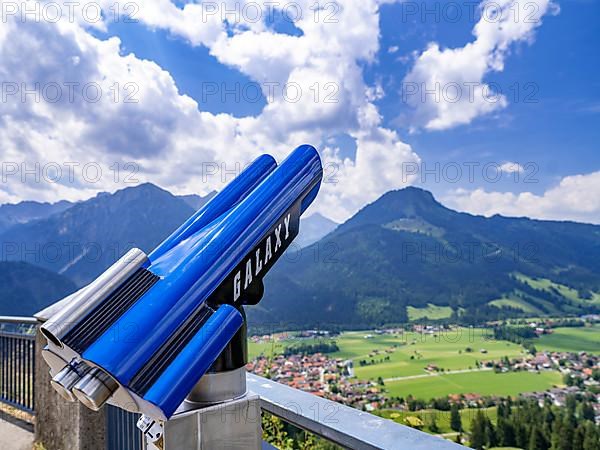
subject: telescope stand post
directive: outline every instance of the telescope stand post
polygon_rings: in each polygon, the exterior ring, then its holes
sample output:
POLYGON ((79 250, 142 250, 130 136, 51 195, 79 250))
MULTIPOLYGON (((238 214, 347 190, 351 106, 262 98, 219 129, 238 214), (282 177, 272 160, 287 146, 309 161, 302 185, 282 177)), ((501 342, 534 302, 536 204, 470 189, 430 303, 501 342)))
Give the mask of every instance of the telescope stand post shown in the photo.
POLYGON ((258 395, 249 395, 239 399, 197 409, 183 410, 177 413, 169 420, 162 424, 162 436, 158 446, 150 442, 150 438, 146 435, 145 450, 211 450, 215 449, 232 450, 260 450, 262 446, 261 412, 259 399, 258 395))

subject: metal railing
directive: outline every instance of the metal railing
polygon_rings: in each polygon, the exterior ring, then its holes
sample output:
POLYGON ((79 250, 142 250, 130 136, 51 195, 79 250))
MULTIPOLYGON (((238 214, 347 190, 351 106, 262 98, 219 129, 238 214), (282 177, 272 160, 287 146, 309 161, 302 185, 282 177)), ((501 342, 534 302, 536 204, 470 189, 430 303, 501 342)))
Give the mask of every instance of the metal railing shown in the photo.
MULTIPOLYGON (((284 421, 344 448, 372 450, 381 449, 440 450, 458 450, 464 447, 439 437, 430 435, 412 428, 376 416, 281 384, 253 374, 247 373, 248 389, 250 393, 259 395, 261 409, 280 418, 284 421)), ((107 449, 112 450, 142 450, 142 435, 135 425, 138 415, 122 411, 110 405, 107 409, 107 449)), ((265 443, 263 448, 275 448, 265 443)))
POLYGON ((140 415, 129 412, 108 404, 105 408, 106 420, 106 429, 105 433, 106 445, 107 450, 143 450, 143 439, 142 432, 137 428, 136 424, 140 415))
MULTIPOLYGON (((367 449, 456 450, 465 448, 446 440, 338 403, 281 384, 253 374, 246 374, 249 392, 259 395, 261 409, 297 427, 343 447, 353 449, 367 449)), ((31 413, 35 412, 34 391, 35 343, 36 319, 23 317, 0 317, 0 402, 31 413)), ((142 450, 143 446, 141 433, 136 426, 138 415, 108 405, 105 409, 106 417, 106 429, 105 434, 107 450, 142 450)), ((265 443, 263 448, 274 448, 265 443)))
POLYGON ((34 413, 35 407, 35 387, 34 383, 35 363, 35 333, 37 321, 33 318, 19 317, 8 317, 0 316, 0 402, 30 413, 34 413))
POLYGON ((464 449, 464 447, 446 440, 376 416, 267 379, 253 374, 247 374, 248 389, 253 393, 259 395, 262 410, 274 415, 289 423, 345 448, 370 450, 383 449, 438 450, 453 450, 464 449))

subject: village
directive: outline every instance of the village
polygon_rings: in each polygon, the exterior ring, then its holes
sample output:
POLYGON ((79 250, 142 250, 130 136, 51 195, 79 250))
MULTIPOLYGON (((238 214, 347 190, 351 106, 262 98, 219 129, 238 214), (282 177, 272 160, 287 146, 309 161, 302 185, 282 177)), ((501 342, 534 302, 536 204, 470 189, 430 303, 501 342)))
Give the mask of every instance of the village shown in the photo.
MULTIPOLYGON (((431 399, 422 399, 418 402, 389 395, 383 379, 363 380, 355 376, 354 365, 369 365, 371 356, 385 362, 396 349, 392 346, 371 351, 366 359, 360 358, 355 361, 333 357, 321 352, 311 354, 298 352, 276 355, 270 358, 260 355, 250 362, 247 367, 249 371, 301 390, 365 411, 376 411, 382 409, 391 409, 403 411, 431 408, 431 399)), ((523 392, 520 397, 535 399, 541 404, 549 402, 557 406, 564 406, 569 395, 583 396, 592 400, 597 423, 600 423, 600 359, 597 355, 585 352, 525 351, 521 357, 495 359, 486 359, 487 353, 486 348, 476 348, 469 351, 477 352, 480 359, 473 370, 492 371, 497 373, 522 372, 540 373, 548 371, 560 372, 562 383, 540 392, 523 392)), ((463 408, 493 407, 501 398, 500 396, 486 396, 475 393, 450 394, 443 401, 459 404, 463 408)), ((328 332, 316 331, 304 331, 295 336, 303 341, 329 337, 328 332)), ((444 368, 432 363, 423 364, 423 374, 435 376, 448 371, 444 368)), ((284 342, 291 338, 287 335, 282 334, 275 336, 254 336, 250 339, 256 342, 268 339, 284 342)), ((442 328, 416 325, 413 331, 428 334, 440 333, 442 328)), ((398 336, 399 330, 376 330, 361 337, 366 340, 372 339, 374 335, 391 334, 398 336)), ((535 334, 550 333, 551 329, 534 326, 535 334)))
POLYGON ((385 400, 381 386, 371 381, 359 380, 352 376, 353 372, 352 363, 338 358, 332 358, 320 353, 310 355, 295 354, 287 357, 280 355, 270 359, 261 356, 249 363, 247 367, 249 371, 300 390, 363 410, 371 411, 383 407, 385 400))

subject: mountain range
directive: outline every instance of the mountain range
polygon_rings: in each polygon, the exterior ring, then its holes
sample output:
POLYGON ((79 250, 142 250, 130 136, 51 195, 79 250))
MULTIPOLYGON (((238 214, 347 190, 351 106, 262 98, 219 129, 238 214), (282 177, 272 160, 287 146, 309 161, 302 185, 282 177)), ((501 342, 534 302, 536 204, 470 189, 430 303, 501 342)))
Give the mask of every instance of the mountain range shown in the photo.
POLYGON ((64 211, 74 205, 72 203, 64 200, 56 203, 44 203, 32 201, 24 201, 17 204, 8 204, 0 205, 0 234, 15 225, 20 224, 47 217, 55 213, 64 211))
POLYGON ((130 248, 136 246, 147 252, 151 251, 157 244, 192 214, 194 210, 186 201, 152 184, 144 184, 124 189, 113 194, 101 193, 89 200, 77 203, 65 210, 45 217, 12 227, 0 235, 0 241, 3 246, 3 261, 19 260, 39 266, 65 276, 80 286, 88 283, 130 248))
POLYGON ((338 225, 337 223, 326 217, 318 213, 314 213, 305 219, 301 219, 302 221, 300 233, 294 242, 296 248, 304 248, 320 240, 334 230, 338 225))
MULTIPOLYGON (((302 328, 327 324, 356 327, 405 322, 414 308, 450 307, 454 319, 467 322, 499 317, 529 314, 579 314, 600 312, 600 275, 597 270, 600 253, 600 226, 567 222, 557 222, 495 216, 487 218, 454 211, 437 202, 429 192, 416 188, 389 192, 340 225, 316 213, 302 220, 298 245, 291 247, 265 280, 266 294, 262 302, 248 311, 250 323, 302 328)), ((68 291, 89 282, 132 246, 149 251, 212 196, 176 196, 152 184, 143 184, 110 194, 102 193, 91 199, 49 212, 18 214, 17 204, 0 206, 0 213, 12 207, 14 222, 0 234, 4 262, 0 270, 10 276, 0 277, 0 289, 16 293, 11 297, 16 304, 7 306, 8 296, 0 305, 0 314, 17 313, 18 296, 27 296, 29 303, 41 308, 68 291), (57 291, 40 296, 49 283, 55 283, 57 291), (30 292, 19 291, 21 284, 27 284, 30 292)))

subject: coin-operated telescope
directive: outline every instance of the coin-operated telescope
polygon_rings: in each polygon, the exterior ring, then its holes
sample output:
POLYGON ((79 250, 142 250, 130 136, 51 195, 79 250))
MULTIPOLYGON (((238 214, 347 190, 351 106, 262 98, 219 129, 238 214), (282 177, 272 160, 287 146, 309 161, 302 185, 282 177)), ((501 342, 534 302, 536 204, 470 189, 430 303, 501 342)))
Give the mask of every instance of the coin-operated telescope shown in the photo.
POLYGON ((132 249, 95 280, 72 296, 67 304, 40 328, 48 342, 42 353, 50 368, 53 387, 66 399, 80 402, 96 411, 106 403, 143 415, 139 425, 151 434, 155 421, 167 421, 186 400, 203 404, 212 404, 242 396, 246 392, 244 367, 247 362, 246 328, 244 306, 257 304, 263 296, 263 278, 298 234, 300 217, 317 195, 322 177, 322 166, 317 151, 309 145, 299 146, 279 167, 270 155, 262 155, 148 255, 138 249, 132 249))

